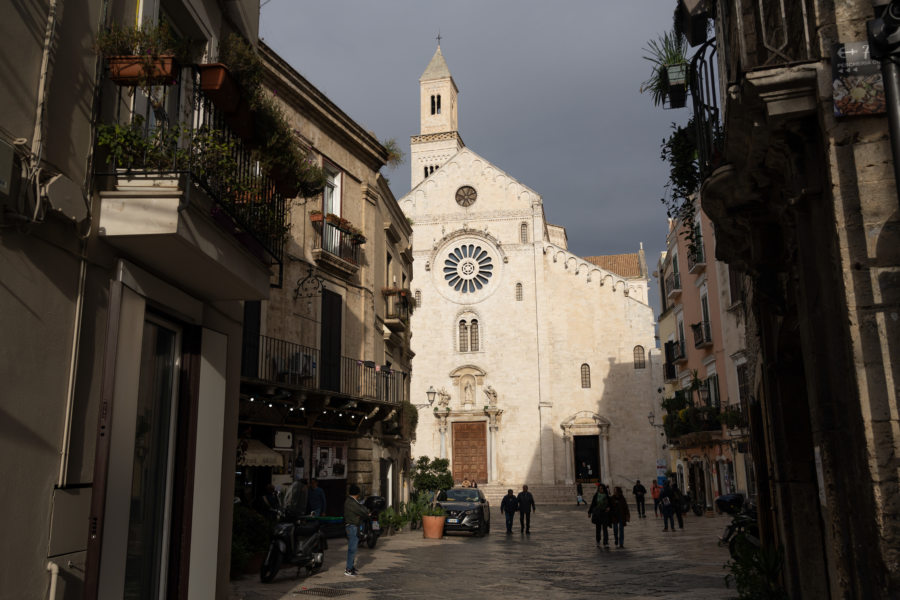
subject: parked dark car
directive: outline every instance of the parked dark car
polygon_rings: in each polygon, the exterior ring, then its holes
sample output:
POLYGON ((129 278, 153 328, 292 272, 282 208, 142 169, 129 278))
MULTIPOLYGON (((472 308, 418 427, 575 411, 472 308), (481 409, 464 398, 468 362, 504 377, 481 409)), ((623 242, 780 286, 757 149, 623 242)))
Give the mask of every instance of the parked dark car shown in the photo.
POLYGON ((490 506, 482 491, 476 488, 460 487, 441 492, 438 498, 438 503, 446 512, 444 532, 457 531, 471 532, 480 537, 490 531, 490 506))

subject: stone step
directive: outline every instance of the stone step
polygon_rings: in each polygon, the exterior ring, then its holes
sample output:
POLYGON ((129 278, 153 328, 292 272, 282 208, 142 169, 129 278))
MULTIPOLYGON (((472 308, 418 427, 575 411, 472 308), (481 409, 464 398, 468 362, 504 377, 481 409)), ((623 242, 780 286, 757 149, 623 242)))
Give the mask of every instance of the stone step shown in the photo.
MULTIPOLYGON (((575 503, 576 490, 574 485, 547 485, 539 484, 533 485, 529 484, 529 490, 534 497, 537 505, 546 504, 571 504, 575 503)), ((512 485, 494 483, 478 485, 490 503, 498 506, 508 489, 512 489, 516 495, 521 491, 521 485, 512 485)), ((589 493, 586 489, 585 494, 589 493)))

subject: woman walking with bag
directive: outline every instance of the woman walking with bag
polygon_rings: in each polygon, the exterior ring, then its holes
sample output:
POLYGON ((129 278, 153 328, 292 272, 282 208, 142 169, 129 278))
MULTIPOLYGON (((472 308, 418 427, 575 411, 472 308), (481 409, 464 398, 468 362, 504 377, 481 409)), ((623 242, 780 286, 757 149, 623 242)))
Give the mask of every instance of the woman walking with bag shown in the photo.
POLYGON ((608 527, 610 523, 610 507, 608 491, 604 484, 598 484, 598 489, 587 512, 595 526, 596 547, 601 547, 601 535, 602 537, 602 546, 608 546, 608 527))

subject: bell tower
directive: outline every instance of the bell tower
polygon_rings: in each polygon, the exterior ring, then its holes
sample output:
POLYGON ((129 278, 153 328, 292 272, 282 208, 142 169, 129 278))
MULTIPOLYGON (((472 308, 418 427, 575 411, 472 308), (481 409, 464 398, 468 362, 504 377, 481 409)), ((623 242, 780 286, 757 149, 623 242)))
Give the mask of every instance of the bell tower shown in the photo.
POLYGON ((420 134, 411 138, 410 162, 411 166, 411 187, 415 187, 464 146, 458 133, 457 104, 458 90, 439 46, 420 78, 420 134))

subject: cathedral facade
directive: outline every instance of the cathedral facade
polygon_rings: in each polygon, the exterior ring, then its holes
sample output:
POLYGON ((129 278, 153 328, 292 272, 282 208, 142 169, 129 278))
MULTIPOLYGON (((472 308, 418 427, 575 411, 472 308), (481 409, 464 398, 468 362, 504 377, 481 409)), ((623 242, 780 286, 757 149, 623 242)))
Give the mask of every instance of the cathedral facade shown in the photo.
POLYGON ((654 334, 654 316, 648 301, 649 277, 643 252, 582 258, 568 251, 564 228, 546 222, 542 197, 465 146, 458 132, 458 90, 439 47, 420 80, 421 129, 411 140, 411 191, 398 202, 413 224, 414 256, 411 289, 417 304, 411 319, 413 360, 411 397, 420 407, 413 455, 449 458, 454 478, 514 487, 526 484, 558 485, 598 481, 630 487, 635 479, 653 480, 661 453, 659 433, 648 421, 661 379, 654 334))

